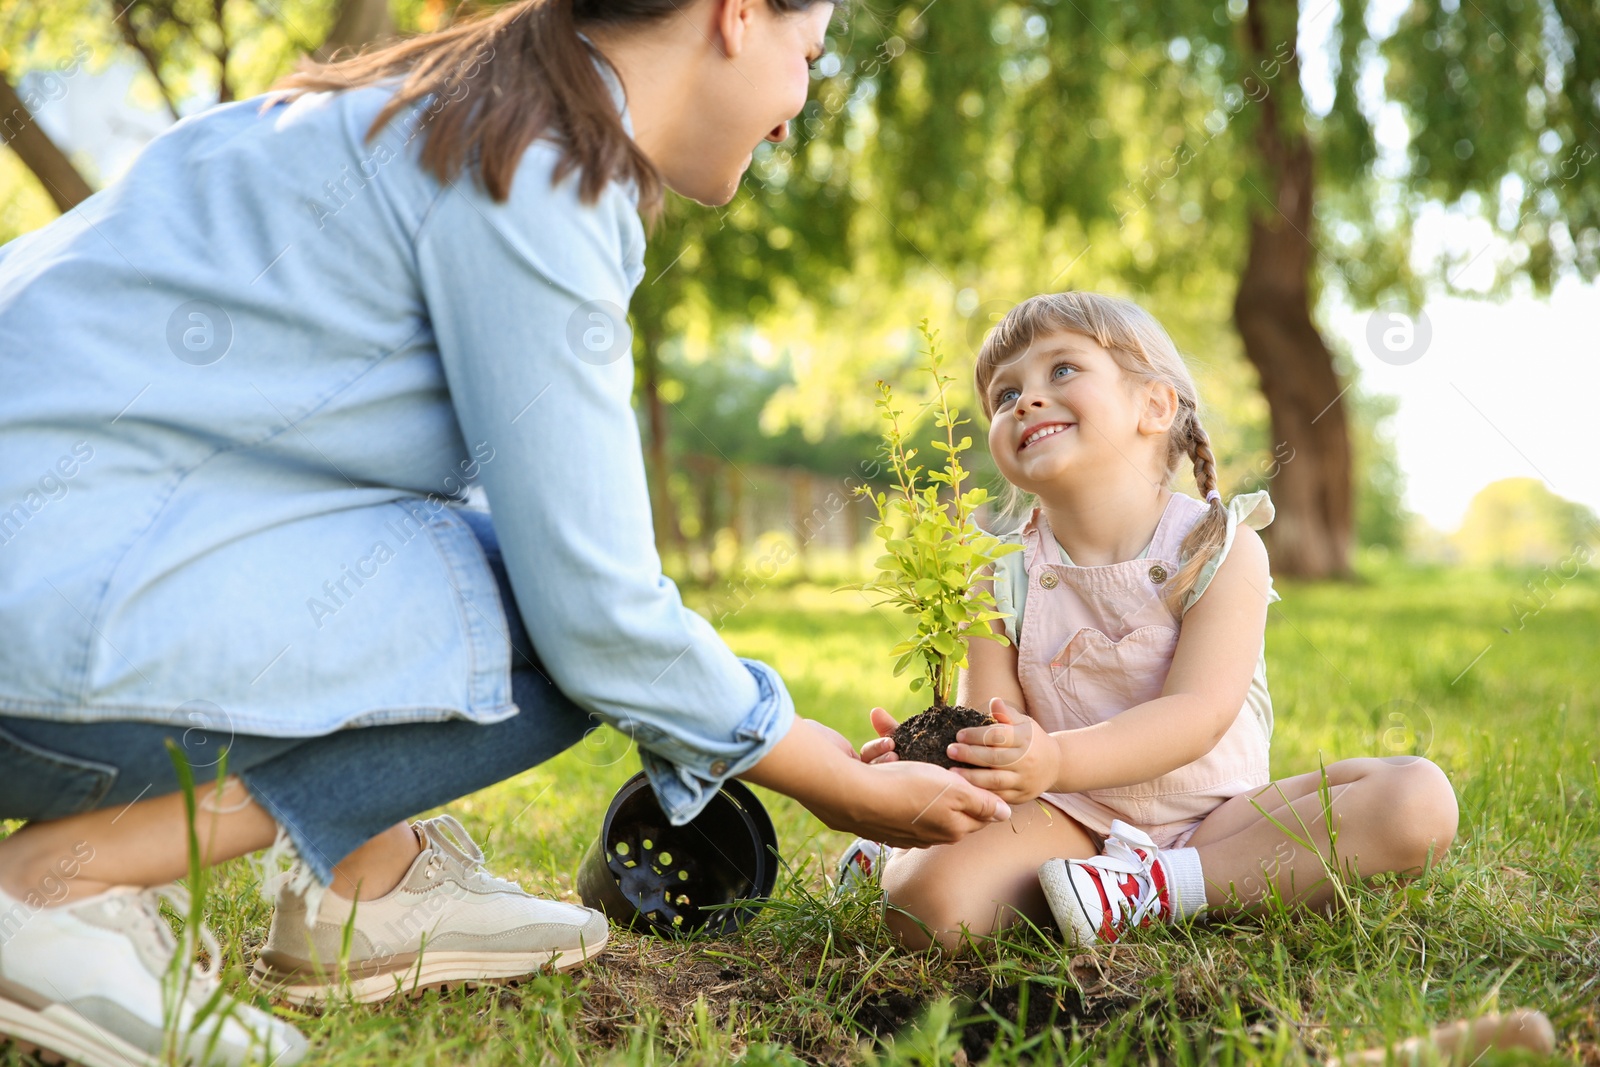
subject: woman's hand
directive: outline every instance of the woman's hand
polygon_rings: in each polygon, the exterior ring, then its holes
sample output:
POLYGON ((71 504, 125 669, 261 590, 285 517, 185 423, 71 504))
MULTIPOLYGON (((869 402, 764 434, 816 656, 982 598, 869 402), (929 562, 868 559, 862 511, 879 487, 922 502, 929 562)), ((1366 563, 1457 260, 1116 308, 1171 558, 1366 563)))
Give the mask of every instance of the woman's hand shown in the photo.
POLYGON ((957 768, 955 772, 973 784, 990 791, 1009 803, 1025 802, 1056 789, 1061 768, 1061 752, 1057 739, 1023 713, 1012 708, 1000 698, 990 700, 989 713, 999 725, 969 727, 957 733, 957 743, 950 745, 947 752, 952 759, 973 765, 977 769, 957 768))
POLYGON ((840 732, 813 719, 803 718, 799 722, 817 732, 834 747, 839 749, 853 760, 859 758, 851 742, 840 732))
POLYGON ((802 719, 754 766, 740 776, 746 780, 795 798, 830 827, 900 847, 914 848, 955 841, 994 822, 1009 820, 1011 813, 1007 803, 945 768, 905 760, 868 767, 847 743, 841 748, 835 732, 822 727, 801 725, 802 719))
POLYGON ((1012 809, 993 794, 971 784, 946 768, 914 761, 892 761, 871 766, 860 765, 859 783, 852 788, 850 796, 829 799, 838 803, 838 815, 829 811, 833 804, 812 806, 811 810, 829 826, 896 847, 919 848, 956 841, 995 822, 1009 821, 1012 809))

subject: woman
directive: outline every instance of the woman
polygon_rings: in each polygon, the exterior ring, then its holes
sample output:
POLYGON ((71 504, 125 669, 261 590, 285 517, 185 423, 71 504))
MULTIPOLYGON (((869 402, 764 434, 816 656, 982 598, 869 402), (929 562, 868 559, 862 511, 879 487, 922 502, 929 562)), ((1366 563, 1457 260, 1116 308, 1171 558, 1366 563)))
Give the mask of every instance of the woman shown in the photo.
MULTIPOLYGON (((936 767, 862 765, 835 733, 797 720, 781 679, 766 665, 735 658, 664 577, 653 545, 623 311, 643 272, 644 226, 667 188, 706 203, 728 202, 760 139, 781 141, 802 103, 833 7, 804 0, 532 0, 470 23, 291 77, 279 93, 186 119, 151 144, 123 180, 0 254, 0 575, 0 816, 32 821, 0 843, 0 1031, 88 1063, 155 1063, 164 1037, 160 975, 176 958, 156 900, 186 870, 186 824, 169 739, 200 769, 198 835, 210 864, 271 846, 294 855, 254 977, 297 1002, 324 997, 349 923, 345 979, 363 1000, 389 996, 403 983, 494 980, 591 957, 605 942, 604 921, 586 909, 538 899, 482 870, 482 854, 448 816, 412 825, 406 818, 542 763, 603 720, 635 739, 661 804, 681 824, 735 774, 798 798, 830 826, 910 846, 951 840, 1009 814, 997 798, 936 767), (493 517, 458 506, 471 484, 481 486, 493 517)), ((212 981, 198 973, 175 1012, 196 1056, 236 1062, 253 1049, 291 1064, 305 1044, 290 1027, 235 1001, 190 1027, 212 981)))

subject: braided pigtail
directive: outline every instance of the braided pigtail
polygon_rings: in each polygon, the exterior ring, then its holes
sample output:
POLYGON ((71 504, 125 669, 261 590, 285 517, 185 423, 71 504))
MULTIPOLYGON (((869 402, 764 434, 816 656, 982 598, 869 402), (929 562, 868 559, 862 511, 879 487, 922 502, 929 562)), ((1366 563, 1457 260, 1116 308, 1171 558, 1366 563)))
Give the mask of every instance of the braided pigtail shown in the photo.
POLYGON ((1217 486, 1217 467, 1209 436, 1200 424, 1197 413, 1192 405, 1184 402, 1180 407, 1180 414, 1171 431, 1174 449, 1181 449, 1191 459, 1196 483, 1208 506, 1207 512, 1186 536, 1180 550, 1181 568, 1163 591, 1168 607, 1181 616, 1184 601, 1195 586, 1200 573, 1221 549, 1225 541, 1227 528, 1227 513, 1217 486))

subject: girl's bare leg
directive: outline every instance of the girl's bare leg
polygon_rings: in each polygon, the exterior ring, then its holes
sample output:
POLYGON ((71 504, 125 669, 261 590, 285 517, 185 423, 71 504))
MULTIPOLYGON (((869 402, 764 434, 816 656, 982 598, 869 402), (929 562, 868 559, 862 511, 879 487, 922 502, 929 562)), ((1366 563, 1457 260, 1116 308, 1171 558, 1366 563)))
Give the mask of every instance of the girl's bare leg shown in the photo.
POLYGON ((1344 759, 1326 767, 1330 809, 1321 794, 1322 772, 1294 776, 1226 802, 1203 821, 1188 843, 1198 851, 1207 885, 1207 905, 1214 910, 1249 909, 1267 897, 1269 884, 1286 900, 1317 908, 1329 904, 1336 892, 1322 861, 1334 859, 1345 874, 1355 871, 1363 878, 1386 872, 1417 874, 1428 862, 1440 859, 1454 839, 1458 821, 1458 804, 1448 779, 1436 765, 1421 756, 1344 759), (1338 835, 1333 849, 1329 847, 1329 821, 1338 835))
POLYGON ((1013 805, 1013 819, 978 830, 956 843, 911 850, 898 850, 883 870, 883 886, 891 908, 886 915, 888 925, 908 948, 921 949, 935 940, 949 949, 963 942, 963 928, 973 936, 986 936, 1016 922, 1021 915, 1041 925, 1052 920, 1037 874, 1040 864, 1053 857, 1087 858, 1098 853, 1089 835, 1076 821, 1043 801, 1013 805))
MULTIPOLYGON (((110 808, 27 825, 0 841, 0 889, 17 900, 30 897, 52 906, 80 899, 119 885, 155 886, 182 878, 188 871, 188 829, 181 792, 139 801, 119 810, 110 808)), ((203 863, 210 865, 265 848, 274 842, 278 825, 268 811, 252 799, 238 778, 229 776, 219 792, 214 782, 196 786, 196 829, 203 863)), ((421 847, 408 824, 400 823, 367 842, 335 866, 334 891, 348 898, 368 899, 384 894, 396 885, 421 847)))

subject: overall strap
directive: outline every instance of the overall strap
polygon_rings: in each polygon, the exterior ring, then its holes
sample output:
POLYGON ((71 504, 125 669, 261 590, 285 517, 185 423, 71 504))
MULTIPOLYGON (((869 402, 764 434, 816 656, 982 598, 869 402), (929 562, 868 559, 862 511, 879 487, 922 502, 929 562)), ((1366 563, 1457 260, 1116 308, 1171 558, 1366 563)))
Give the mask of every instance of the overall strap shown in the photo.
POLYGON ((1169 500, 1152 538, 1147 554, 1148 558, 1164 560, 1181 564, 1181 550, 1183 541, 1205 515, 1209 507, 1206 503, 1185 494, 1175 492, 1169 500))

